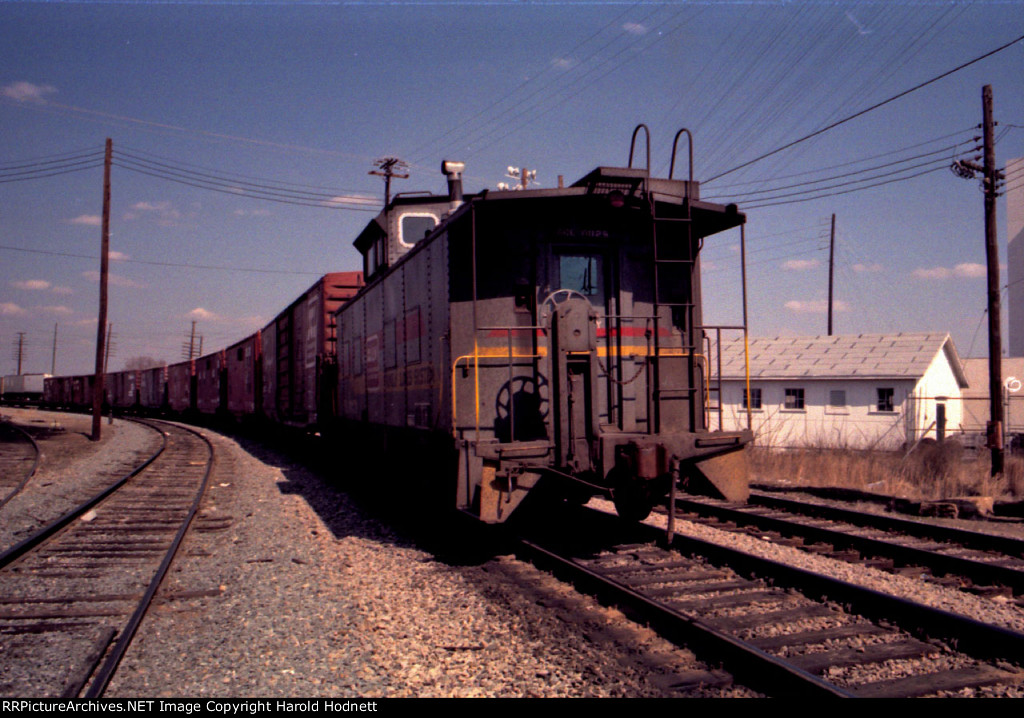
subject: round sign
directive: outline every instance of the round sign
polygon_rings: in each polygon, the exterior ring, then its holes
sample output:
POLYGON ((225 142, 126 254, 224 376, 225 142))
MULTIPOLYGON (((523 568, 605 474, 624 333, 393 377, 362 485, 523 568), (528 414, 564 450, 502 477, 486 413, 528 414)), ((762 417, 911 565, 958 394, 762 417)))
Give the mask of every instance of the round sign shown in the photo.
POLYGON ((1005 387, 1012 393, 1016 393, 1021 389, 1022 385, 1021 380, 1014 377, 1009 377, 1005 382, 1005 387))

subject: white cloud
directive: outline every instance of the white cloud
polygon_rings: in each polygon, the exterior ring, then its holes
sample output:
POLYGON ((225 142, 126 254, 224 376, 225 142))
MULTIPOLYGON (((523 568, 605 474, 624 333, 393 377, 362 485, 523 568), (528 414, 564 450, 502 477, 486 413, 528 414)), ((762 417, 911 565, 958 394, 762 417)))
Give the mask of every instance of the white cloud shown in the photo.
POLYGON ((551 63, 554 68, 562 70, 567 70, 573 67, 575 63, 572 59, 568 58, 560 57, 552 59, 551 63))
POLYGON ((46 313, 66 316, 74 313, 71 309, 65 306, 42 306, 37 308, 46 313))
POLYGON ((872 272, 881 272, 884 268, 882 264, 878 263, 867 264, 857 263, 852 266, 854 271, 859 273, 872 272))
POLYGON ((623 25, 623 30, 630 34, 639 35, 643 35, 647 33, 648 29, 644 24, 630 22, 623 25))
POLYGON ((38 85, 24 81, 19 81, 0 88, 0 95, 18 102, 45 102, 44 96, 57 92, 56 88, 49 85, 38 85))
POLYGON ((821 262, 816 259, 811 259, 809 260, 792 260, 786 261, 783 265, 784 269, 795 271, 803 271, 815 268, 820 266, 821 262))
POLYGON ((25 310, 13 303, 0 303, 0 316, 17 316, 25 314, 25 310))
POLYGON ((51 285, 48 281, 33 279, 31 280, 23 280, 13 281, 12 284, 16 289, 27 290, 32 290, 36 291, 49 289, 51 285))
POLYGON ((118 251, 111 250, 109 253, 109 259, 113 261, 124 261, 129 259, 129 255, 118 251))
POLYGON ((99 215, 81 215, 68 221, 69 223, 78 225, 93 226, 98 227, 102 225, 102 217, 99 215))
MULTIPOLYGON (((803 313, 824 314, 828 312, 828 304, 827 300, 816 300, 806 301, 792 300, 785 303, 785 308, 790 311, 796 313, 803 313)), ((847 302, 843 301, 834 301, 832 309, 836 312, 844 312, 849 311, 849 306, 847 302)))
POLYGON ((373 206, 379 206, 381 202, 380 198, 357 195, 343 195, 334 197, 324 203, 328 206, 338 204, 373 206))
POLYGON ((920 268, 913 270, 912 275, 916 278, 926 280, 946 280, 954 277, 974 279, 975 278, 983 278, 987 276, 987 269, 985 265, 974 263, 962 263, 956 265, 952 268, 944 267, 920 268))
POLYGON ((955 266, 954 272, 958 277, 973 278, 980 278, 987 277, 987 266, 976 263, 962 263, 955 266))
POLYGON ((131 205, 130 210, 121 215, 124 221, 130 221, 146 217, 155 217, 159 226, 174 226, 182 218, 182 213, 168 201, 153 202, 143 201, 131 205))
MULTIPOLYGON (((108 276, 108 283, 111 285, 128 288, 145 288, 145 285, 142 284, 123 276, 110 273, 108 276)), ((93 270, 81 273, 83 277, 91 281, 98 282, 100 278, 100 272, 93 270)))
POLYGON ((192 319, 210 321, 220 321, 221 318, 216 314, 201 307, 197 307, 188 313, 186 316, 192 319))
POLYGON ((918 268, 912 271, 912 275, 917 278, 922 279, 936 279, 941 280, 949 278, 952 273, 948 268, 942 267, 935 267, 931 268, 918 268))

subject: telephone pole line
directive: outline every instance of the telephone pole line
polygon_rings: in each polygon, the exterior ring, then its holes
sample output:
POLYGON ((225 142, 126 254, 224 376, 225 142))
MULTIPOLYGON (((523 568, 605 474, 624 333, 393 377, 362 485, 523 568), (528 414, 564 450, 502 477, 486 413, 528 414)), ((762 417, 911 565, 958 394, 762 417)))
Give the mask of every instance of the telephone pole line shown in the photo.
POLYGON ((390 202, 390 187, 392 178, 409 178, 409 173, 400 174, 395 170, 403 170, 407 169, 407 164, 399 158, 391 157, 387 157, 376 160, 375 165, 378 169, 370 172, 367 174, 384 177, 385 183, 385 205, 385 210, 390 202))
POLYGON ((981 173, 984 196, 985 222, 985 240, 987 267, 987 292, 990 418, 987 427, 988 445, 991 451, 991 475, 995 477, 1003 473, 1005 453, 1003 438, 1004 414, 1002 374, 1001 300, 996 217, 996 200, 999 194, 997 184, 1006 177, 996 166, 994 140, 993 97, 991 85, 985 85, 982 91, 983 129, 983 164, 979 166, 976 162, 969 160, 959 160, 950 167, 959 177, 970 179, 981 173))
POLYGON ((107 328, 107 290, 109 270, 109 244, 111 189, 110 182, 112 159, 112 139, 107 137, 105 151, 102 219, 101 224, 101 260, 99 306, 95 368, 93 387, 93 411, 91 440, 98 442, 101 438, 101 423, 104 394, 105 335, 107 328))
POLYGON ((833 336, 833 295, 834 273, 834 258, 836 217, 834 212, 831 217, 830 245, 828 283, 828 336, 833 336))
POLYGON ((24 350, 24 346, 25 332, 17 332, 17 347, 16 351, 17 367, 17 375, 22 375, 22 369, 24 350))

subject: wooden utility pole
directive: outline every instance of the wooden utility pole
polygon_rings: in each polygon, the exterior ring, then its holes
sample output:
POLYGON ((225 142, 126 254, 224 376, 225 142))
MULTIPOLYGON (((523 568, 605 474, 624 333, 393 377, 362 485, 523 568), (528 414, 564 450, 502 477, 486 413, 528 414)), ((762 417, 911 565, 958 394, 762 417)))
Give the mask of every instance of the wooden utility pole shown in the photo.
POLYGON ((988 287, 989 369, 990 416, 991 476, 1002 475, 1004 468, 1004 450, 1002 436, 1002 429, 1004 421, 1001 358, 1002 349, 1001 332, 1001 301, 996 218, 997 170, 995 162, 993 107, 992 87, 986 84, 982 91, 983 111, 984 176, 985 235, 988 287))
POLYGON ((979 166, 976 162, 962 159, 954 162, 951 168, 954 174, 966 179, 974 178, 978 173, 982 175, 985 216, 985 242, 987 266, 987 292, 990 418, 986 432, 991 453, 991 475, 995 477, 1003 473, 1005 453, 1003 443, 1004 410, 1001 359, 1002 350, 1001 327, 1001 302, 996 213, 997 183, 1006 177, 995 165, 993 102, 992 87, 986 84, 982 89, 983 121, 983 165, 979 166))
POLYGON ((101 424, 104 393, 104 375, 105 345, 107 317, 107 291, 109 268, 109 241, 111 190, 112 139, 107 138, 105 153, 102 218, 101 227, 101 260, 99 306, 95 368, 93 387, 93 410, 91 439, 96 442, 101 439, 101 424))
POLYGON ((57 345, 57 341, 58 323, 55 323, 53 342, 51 362, 51 375, 56 376, 56 365, 57 345))
POLYGON ((407 169, 407 164, 399 158, 391 157, 379 159, 375 163, 379 170, 371 171, 367 174, 385 177, 385 210, 390 202, 390 187, 392 178, 409 178, 409 173, 401 174, 397 173, 396 170, 407 169))
POLYGON ((17 375, 21 376, 22 371, 24 348, 24 344, 25 332, 18 332, 17 347, 16 353, 17 357, 17 375))
POLYGON ((830 246, 829 262, 828 285, 828 336, 833 336, 833 295, 834 273, 834 257, 835 235, 836 218, 834 212, 831 217, 830 246))

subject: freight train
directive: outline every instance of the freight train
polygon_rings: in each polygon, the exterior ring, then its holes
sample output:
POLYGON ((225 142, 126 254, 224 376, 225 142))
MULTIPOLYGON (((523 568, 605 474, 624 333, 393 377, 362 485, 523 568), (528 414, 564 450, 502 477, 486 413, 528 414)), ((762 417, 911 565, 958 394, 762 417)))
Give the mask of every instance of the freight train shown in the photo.
MULTIPOLYGON (((598 167, 567 187, 462 193, 462 163, 443 162, 448 194, 397 194, 354 240, 363 260, 363 272, 328 274, 260 332, 224 350, 169 367, 114 375, 107 380, 109 405, 261 419, 331 435, 385 469, 425 479, 416 489, 395 483, 396 491, 425 492, 487 523, 502 523, 539 486, 553 486, 564 496, 606 495, 625 518, 642 519, 676 481, 690 490, 741 502, 748 496, 745 449, 751 432, 711 430, 715 385, 710 345, 714 331, 702 322, 700 251, 706 238, 745 223, 736 206, 700 201, 698 182, 651 176, 649 168, 632 168, 632 151, 628 168, 598 167)), ((53 405, 89 404, 89 382, 82 377, 48 379, 45 399, 53 405)))

